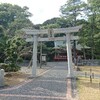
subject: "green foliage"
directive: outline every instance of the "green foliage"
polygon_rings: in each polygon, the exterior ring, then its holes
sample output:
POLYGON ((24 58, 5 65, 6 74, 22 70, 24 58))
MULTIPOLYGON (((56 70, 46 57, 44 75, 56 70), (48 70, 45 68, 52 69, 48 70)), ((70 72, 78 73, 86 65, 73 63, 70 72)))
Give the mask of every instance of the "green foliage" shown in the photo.
POLYGON ((53 18, 51 19, 47 20, 43 23, 43 27, 44 26, 57 23, 57 21, 61 18, 53 18))
POLYGON ((19 68, 18 63, 22 61, 21 55, 23 50, 26 43, 22 37, 23 37, 24 32, 21 31, 22 28, 29 27, 33 27, 33 25, 31 21, 29 19, 32 15, 29 11, 28 12, 29 8, 25 6, 24 8, 23 6, 23 8, 17 5, 7 4, 8 3, 3 3, 1 4, 0 5, 0 62, 3 63, 7 63, 5 64, 4 65, 4 69, 10 71, 15 71, 19 70, 20 66, 19 68))
POLYGON ((9 65, 10 64, 0 63, 0 69, 4 69, 6 72, 10 70, 11 69, 9 65))
POLYGON ((98 55, 100 56, 100 33, 99 35, 100 31, 100 3, 99 3, 100 1, 98 0, 87 0, 88 2, 86 5, 83 1, 82 3, 81 0, 68 0, 65 5, 62 6, 60 10, 62 14, 62 18, 65 19, 69 26, 73 26, 81 24, 83 24, 83 28, 81 29, 80 33, 77 34, 80 36, 79 44, 80 43, 84 49, 86 46, 90 48, 91 52, 90 51, 88 52, 92 59, 95 58, 99 58, 98 55), (87 19, 83 20, 84 19, 80 20, 78 18, 80 15, 80 18, 83 12, 86 15, 83 17, 87 19))
POLYGON ((3 33, 4 30, 2 25, 0 25, 0 33, 3 33))
POLYGON ((19 69, 18 62, 22 61, 21 57, 20 56, 20 52, 25 44, 25 41, 19 36, 10 37, 10 39, 7 35, 3 34, 0 34, 0 46, 1 44, 0 49, 0 59, 1 57, 0 61, 5 63, 9 65, 9 67, 8 65, 6 69, 4 66, 5 70, 12 71, 17 71, 19 69))
POLYGON ((7 46, 5 50, 6 59, 4 60, 10 63, 15 63, 16 66, 18 59, 20 59, 19 53, 21 50, 24 44, 24 40, 23 40, 18 36, 14 36, 14 37, 7 40, 6 42, 6 46, 7 46))
POLYGON ((4 69, 6 73, 7 72, 14 71, 15 72, 19 70, 21 68, 18 66, 16 66, 12 64, 13 65, 2 63, 0 63, 0 69, 4 69))
POLYGON ((21 29, 25 27, 31 27, 34 25, 32 23, 28 18, 32 16, 33 15, 29 12, 28 11, 28 7, 25 7, 21 8, 21 7, 17 5, 13 5, 5 3, 1 3, 3 4, 0 4, 0 25, 4 26, 2 27, 6 29, 8 34, 10 35, 14 35, 16 31, 21 29))
POLYGON ((100 5, 99 0, 88 0, 88 5, 87 9, 88 7, 87 13, 89 25, 90 27, 87 29, 90 30, 88 33, 90 35, 88 39, 89 39, 88 42, 90 42, 91 52, 92 56, 92 60, 94 58, 97 58, 98 55, 100 55, 100 46, 97 44, 100 44, 100 34, 99 36, 100 28, 100 17, 99 19, 100 15, 100 5))
POLYGON ((84 11, 86 4, 80 0, 69 0, 66 2, 67 3, 60 7, 62 8, 60 10, 62 14, 61 16, 66 19, 70 26, 75 26, 77 22, 77 18, 83 14, 80 14, 84 11))

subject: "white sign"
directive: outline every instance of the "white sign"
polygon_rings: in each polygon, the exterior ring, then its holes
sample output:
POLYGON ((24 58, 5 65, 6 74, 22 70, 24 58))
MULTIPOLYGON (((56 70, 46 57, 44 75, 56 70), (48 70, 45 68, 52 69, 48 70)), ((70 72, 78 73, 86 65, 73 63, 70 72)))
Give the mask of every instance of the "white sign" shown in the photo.
POLYGON ((46 56, 43 56, 42 54, 42 61, 46 61, 46 56))

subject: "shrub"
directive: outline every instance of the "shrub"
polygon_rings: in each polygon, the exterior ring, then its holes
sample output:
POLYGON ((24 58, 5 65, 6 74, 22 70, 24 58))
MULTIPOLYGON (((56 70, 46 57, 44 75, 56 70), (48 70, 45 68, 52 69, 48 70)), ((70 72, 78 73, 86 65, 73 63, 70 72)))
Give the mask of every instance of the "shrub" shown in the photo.
POLYGON ((0 63, 0 69, 4 69, 6 73, 7 72, 15 72, 21 69, 19 68, 21 67, 17 66, 13 65, 15 64, 10 64, 0 63))

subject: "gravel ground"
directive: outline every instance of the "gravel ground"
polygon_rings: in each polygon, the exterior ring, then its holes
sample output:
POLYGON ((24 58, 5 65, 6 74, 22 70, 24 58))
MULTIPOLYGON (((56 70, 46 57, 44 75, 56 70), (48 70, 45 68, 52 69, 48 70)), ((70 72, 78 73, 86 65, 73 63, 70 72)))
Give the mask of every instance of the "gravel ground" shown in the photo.
POLYGON ((17 88, 10 89, 4 90, 0 90, 0 100, 66 100, 67 86, 66 82, 67 74, 67 63, 63 62, 65 63, 56 62, 58 63, 49 63, 49 64, 52 68, 47 71, 46 73, 39 77, 32 79, 29 80, 29 82, 27 82, 17 88))

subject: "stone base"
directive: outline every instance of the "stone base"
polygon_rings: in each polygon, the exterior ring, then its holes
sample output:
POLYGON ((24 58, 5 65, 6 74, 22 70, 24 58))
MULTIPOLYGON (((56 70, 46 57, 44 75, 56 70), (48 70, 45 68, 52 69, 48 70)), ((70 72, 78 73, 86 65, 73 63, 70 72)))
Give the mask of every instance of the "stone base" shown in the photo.
POLYGON ((76 77, 67 77, 67 79, 76 79, 76 77))
POLYGON ((37 77, 29 76, 28 79, 33 79, 37 77))

